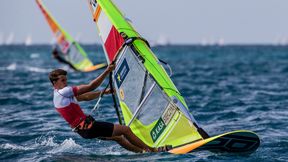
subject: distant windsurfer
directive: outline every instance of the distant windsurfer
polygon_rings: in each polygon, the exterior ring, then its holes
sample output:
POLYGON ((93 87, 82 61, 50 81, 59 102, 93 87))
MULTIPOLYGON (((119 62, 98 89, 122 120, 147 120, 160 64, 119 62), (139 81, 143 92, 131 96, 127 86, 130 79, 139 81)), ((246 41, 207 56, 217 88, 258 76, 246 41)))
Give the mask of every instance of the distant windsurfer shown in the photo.
MULTIPOLYGON (((54 88, 54 95, 53 99, 54 105, 56 109, 65 120, 70 124, 71 128, 81 136, 86 139, 98 138, 103 139, 116 141, 119 144, 126 149, 135 152, 149 152, 166 151, 168 147, 153 148, 149 147, 136 136, 133 133, 129 127, 127 126, 105 122, 95 121, 93 117, 85 115, 78 103, 78 101, 89 101, 95 99, 100 96, 101 92, 99 91, 92 91, 95 89, 100 86, 100 85, 108 74, 115 69, 115 64, 110 64, 103 73, 93 80, 88 84, 81 85, 77 86, 67 86, 67 73, 65 70, 59 69, 54 70, 49 73, 49 78, 54 88)), ((106 89, 104 93, 107 94, 112 93, 110 89, 106 89)))
POLYGON ((58 48, 54 48, 52 52, 52 54, 53 58, 57 60, 61 63, 67 64, 68 66, 76 71, 78 71, 73 65, 62 57, 60 55, 58 50, 56 49, 58 48))

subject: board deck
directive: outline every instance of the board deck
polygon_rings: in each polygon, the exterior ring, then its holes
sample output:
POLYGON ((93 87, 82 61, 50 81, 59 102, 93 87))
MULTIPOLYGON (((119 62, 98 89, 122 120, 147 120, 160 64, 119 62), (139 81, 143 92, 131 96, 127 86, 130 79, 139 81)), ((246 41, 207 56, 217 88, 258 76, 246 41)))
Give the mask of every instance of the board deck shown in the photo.
POLYGON ((260 140, 258 136, 253 132, 245 130, 238 130, 236 131, 230 132, 222 134, 205 139, 201 140, 188 144, 178 147, 169 150, 170 153, 177 154, 183 154, 195 151, 206 150, 208 150, 214 152, 220 152, 241 153, 251 153, 255 151, 259 146, 260 144, 260 140))

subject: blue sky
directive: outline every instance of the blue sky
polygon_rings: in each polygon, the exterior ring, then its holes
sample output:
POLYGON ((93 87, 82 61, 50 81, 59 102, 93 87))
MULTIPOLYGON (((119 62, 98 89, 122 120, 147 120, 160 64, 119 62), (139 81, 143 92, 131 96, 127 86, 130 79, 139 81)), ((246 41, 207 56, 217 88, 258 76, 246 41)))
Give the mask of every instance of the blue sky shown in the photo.
MULTIPOLYGON (((178 1, 162 0, 113 0, 128 18, 132 20, 134 26, 143 37, 152 42, 163 40, 178 44, 212 43, 219 42, 229 44, 234 43, 241 44, 261 43, 263 44, 288 43, 288 37, 288 1, 286 0, 182 0, 178 1)), ((43 16, 37 6, 34 0, 0 0, 0 43, 7 40, 9 36, 13 38, 14 42, 23 42, 29 34, 33 43, 49 43, 52 39, 52 34, 43 16)), ((43 0, 43 2, 63 28, 67 30, 73 37, 80 38, 80 42, 91 43, 99 42, 97 31, 89 10, 86 0, 43 0)))

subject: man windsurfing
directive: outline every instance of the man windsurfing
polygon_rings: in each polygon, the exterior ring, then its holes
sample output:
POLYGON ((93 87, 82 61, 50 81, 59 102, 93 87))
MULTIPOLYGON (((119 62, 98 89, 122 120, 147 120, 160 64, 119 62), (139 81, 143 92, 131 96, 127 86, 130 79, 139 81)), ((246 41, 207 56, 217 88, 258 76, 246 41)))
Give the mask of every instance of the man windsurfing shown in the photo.
MULTIPOLYGON (((67 86, 67 73, 65 70, 59 69, 54 70, 49 73, 49 78, 52 84, 54 89, 54 93, 53 102, 56 109, 64 119, 68 122, 72 129, 76 132, 82 137, 86 139, 90 139, 97 138, 116 141, 119 144, 126 149, 135 152, 149 152, 168 151, 166 146, 158 148, 152 148, 148 146, 137 137, 133 133, 129 127, 127 126, 105 122, 97 121, 91 116, 87 116, 82 110, 77 101, 89 101, 95 99, 99 97, 101 93, 100 91, 92 91, 101 85, 107 75, 114 70, 115 66, 114 64, 110 64, 103 73, 93 80, 88 84, 86 84, 75 86, 67 86)), ((107 94, 111 93, 112 90, 108 89, 103 93, 107 94)))

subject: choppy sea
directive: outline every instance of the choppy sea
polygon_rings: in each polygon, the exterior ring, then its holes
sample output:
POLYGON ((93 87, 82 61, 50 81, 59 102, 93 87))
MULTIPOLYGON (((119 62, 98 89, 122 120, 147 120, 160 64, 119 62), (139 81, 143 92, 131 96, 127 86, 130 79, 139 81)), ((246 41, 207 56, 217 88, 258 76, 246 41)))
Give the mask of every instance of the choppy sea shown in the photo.
MULTIPOLYGON (((173 71, 172 79, 179 90, 185 98, 191 112, 199 123, 210 135, 214 135, 240 129, 255 131, 261 137, 261 144, 257 151, 249 155, 244 155, 220 153, 214 153, 207 151, 201 151, 183 155, 174 155, 167 153, 157 153, 137 154, 126 151, 114 142, 95 139, 91 140, 86 140, 72 132, 70 128, 54 109, 52 101, 52 88, 48 79, 48 74, 52 69, 59 68, 69 69, 69 84, 74 85, 86 83, 100 74, 103 70, 87 73, 74 72, 64 65, 60 64, 50 56, 51 46, 46 45, 28 46, 14 45, 16 46, 0 46, 0 161, 141 161, 280 161, 288 161, 288 46, 243 45, 217 46, 179 46, 154 47, 153 50, 159 58, 169 63, 173 71)), ((118 122, 115 113, 111 97, 107 96, 102 101, 101 106, 93 115, 96 119, 111 122, 118 122)), ((94 63, 104 62, 105 58, 100 46, 86 44, 85 49, 94 63)), ((97 101, 80 103, 86 113, 90 112, 97 101)))

